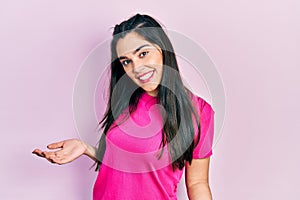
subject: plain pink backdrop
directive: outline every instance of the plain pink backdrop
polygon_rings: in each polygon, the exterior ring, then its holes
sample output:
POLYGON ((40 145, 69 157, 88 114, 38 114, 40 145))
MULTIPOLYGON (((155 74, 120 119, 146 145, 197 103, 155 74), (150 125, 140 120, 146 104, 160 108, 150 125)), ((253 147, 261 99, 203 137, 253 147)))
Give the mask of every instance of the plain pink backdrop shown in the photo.
MULTIPOLYGON (((160 20, 168 28, 183 33, 203 46, 210 55, 222 77, 226 93, 226 116, 221 138, 216 146, 211 162, 210 175, 210 184, 215 200, 251 200, 266 199, 279 200, 284 199, 295 200, 300 198, 299 184, 300 176, 299 146, 300 110, 299 72, 300 18, 299 0, 215 1, 185 1, 178 3, 174 1, 109 1, 105 3, 98 1, 81 2, 64 0, 60 1, 2 1, 0 5, 0 72, 1 90, 0 111, 1 132, 0 199, 11 200, 20 199, 29 200, 36 199, 51 200, 56 198, 78 200, 91 199, 92 189, 96 173, 88 168, 94 163, 85 157, 63 166, 53 165, 32 155, 31 151, 36 147, 45 148, 48 143, 69 138, 78 137, 73 119, 72 102, 73 86, 82 61, 97 44, 110 37, 111 27, 138 12, 149 14, 160 20)), ((178 199, 185 199, 182 183, 178 199)), ((209 99, 205 91, 202 96, 209 99)))

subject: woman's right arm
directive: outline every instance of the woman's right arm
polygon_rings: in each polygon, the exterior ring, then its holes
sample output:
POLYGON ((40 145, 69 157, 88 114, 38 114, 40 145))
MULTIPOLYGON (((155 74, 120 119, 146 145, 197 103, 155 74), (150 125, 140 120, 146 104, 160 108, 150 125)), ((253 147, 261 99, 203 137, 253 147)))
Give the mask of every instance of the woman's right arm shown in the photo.
POLYGON ((65 164, 71 162, 76 159, 82 155, 86 155, 95 161, 97 160, 96 157, 96 153, 97 149, 94 147, 78 139, 69 139, 67 140, 66 140, 54 143, 48 145, 47 148, 54 151, 43 151, 39 149, 35 149, 32 153, 33 153, 41 157, 46 158, 49 162, 59 164, 65 164))

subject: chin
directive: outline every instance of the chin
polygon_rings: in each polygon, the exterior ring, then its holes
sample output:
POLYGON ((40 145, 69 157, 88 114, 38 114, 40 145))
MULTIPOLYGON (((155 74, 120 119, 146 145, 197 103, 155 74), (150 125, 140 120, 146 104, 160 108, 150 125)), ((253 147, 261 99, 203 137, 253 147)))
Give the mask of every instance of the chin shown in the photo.
POLYGON ((143 88, 144 91, 154 93, 152 92, 156 92, 157 88, 143 88))

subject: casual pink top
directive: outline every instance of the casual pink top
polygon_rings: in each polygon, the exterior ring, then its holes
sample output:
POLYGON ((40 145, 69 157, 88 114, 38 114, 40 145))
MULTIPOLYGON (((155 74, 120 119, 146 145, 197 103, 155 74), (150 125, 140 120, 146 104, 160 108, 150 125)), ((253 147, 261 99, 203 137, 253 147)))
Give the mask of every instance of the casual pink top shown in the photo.
MULTIPOLYGON (((120 125, 113 128, 107 133, 107 143, 105 153, 101 167, 94 185, 93 196, 93 200, 158 200, 167 199, 176 200, 177 186, 182 176, 183 171, 178 169, 173 172, 167 148, 165 148, 159 160, 158 158, 161 152, 161 145, 162 137, 161 130, 163 123, 163 118, 159 112, 160 106, 156 103, 156 99, 145 92, 141 97, 136 111, 126 120, 120 125)), ((193 153, 193 159, 205 158, 212 155, 212 147, 214 131, 214 112, 212 108, 206 101, 199 97, 194 96, 192 100, 195 105, 200 116, 201 132, 200 140, 193 153)), ((116 124, 121 121, 123 114, 116 120, 116 124)))

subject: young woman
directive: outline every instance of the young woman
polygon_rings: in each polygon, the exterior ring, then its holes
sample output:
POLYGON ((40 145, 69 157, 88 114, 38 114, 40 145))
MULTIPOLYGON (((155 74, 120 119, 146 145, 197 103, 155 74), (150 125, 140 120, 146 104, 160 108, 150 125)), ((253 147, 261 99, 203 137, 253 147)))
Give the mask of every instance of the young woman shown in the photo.
POLYGON ((98 176, 93 189, 93 200, 147 199, 151 200, 158 199, 176 199, 177 185, 181 178, 185 167, 186 186, 189 199, 207 200, 212 199, 209 183, 209 167, 214 131, 214 112, 211 106, 201 98, 191 93, 184 85, 180 76, 175 54, 171 42, 159 23, 150 16, 138 14, 115 26, 111 46, 111 63, 110 94, 106 112, 103 118, 99 123, 103 132, 97 148, 77 139, 69 139, 46 146, 53 151, 44 151, 36 149, 32 152, 54 163, 64 164, 72 161, 82 155, 86 155, 93 159, 97 165, 98 176))

